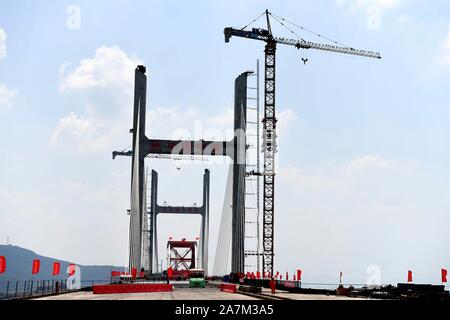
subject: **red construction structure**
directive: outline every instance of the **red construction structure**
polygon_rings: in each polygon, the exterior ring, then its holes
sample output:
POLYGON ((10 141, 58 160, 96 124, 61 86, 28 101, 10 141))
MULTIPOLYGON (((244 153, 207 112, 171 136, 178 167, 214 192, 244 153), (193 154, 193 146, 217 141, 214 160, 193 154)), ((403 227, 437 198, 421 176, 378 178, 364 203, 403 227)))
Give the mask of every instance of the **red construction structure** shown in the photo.
POLYGON ((181 241, 177 241, 169 240, 167 245, 168 259, 168 267, 172 269, 172 278, 179 279, 187 279, 189 275, 189 269, 196 269, 196 259, 197 241, 186 241, 186 239, 182 239, 181 241))

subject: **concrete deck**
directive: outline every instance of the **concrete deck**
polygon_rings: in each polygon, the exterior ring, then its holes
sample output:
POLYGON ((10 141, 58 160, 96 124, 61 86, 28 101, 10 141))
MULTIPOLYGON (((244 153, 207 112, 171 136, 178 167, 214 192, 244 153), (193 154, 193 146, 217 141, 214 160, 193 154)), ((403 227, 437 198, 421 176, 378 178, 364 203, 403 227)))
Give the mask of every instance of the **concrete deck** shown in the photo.
MULTIPOLYGON (((41 298, 37 298, 36 300, 158 300, 162 301, 167 300, 258 300, 257 298, 237 293, 236 294, 224 292, 221 292, 218 288, 208 287, 204 289, 198 288, 189 288, 179 287, 170 292, 141 293, 121 294, 95 295, 91 292, 77 292, 60 295, 41 298)), ((336 301, 353 300, 368 300, 364 298, 353 298, 342 296, 311 294, 298 294, 277 290, 275 298, 283 298, 291 300, 307 301, 314 300, 332 300, 336 301)), ((270 290, 266 289, 263 289, 262 293, 266 295, 270 295, 270 290)))
POLYGON ((36 299, 37 300, 258 300, 248 296, 223 292, 216 288, 207 288, 203 289, 197 288, 174 288, 172 292, 143 293, 123 294, 95 295, 91 292, 78 292, 36 299))
MULTIPOLYGON (((301 300, 305 301, 318 300, 334 300, 338 301, 351 300, 368 300, 365 298, 355 298, 343 296, 330 295, 316 294, 306 294, 290 293, 286 291, 278 290, 277 289, 275 296, 276 297, 281 298, 285 298, 291 300, 301 300)), ((270 289, 263 288, 262 293, 266 295, 271 295, 271 293, 270 289)))

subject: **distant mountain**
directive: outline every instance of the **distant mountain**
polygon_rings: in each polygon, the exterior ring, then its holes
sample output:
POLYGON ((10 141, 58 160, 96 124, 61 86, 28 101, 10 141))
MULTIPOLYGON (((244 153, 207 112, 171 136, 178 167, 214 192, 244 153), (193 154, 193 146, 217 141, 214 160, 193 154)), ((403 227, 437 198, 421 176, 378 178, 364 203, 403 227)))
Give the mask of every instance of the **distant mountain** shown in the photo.
MULTIPOLYGON (((41 256, 30 250, 16 246, 8 245, 0 245, 0 256, 5 256, 7 265, 6 268, 6 272, 0 275, 0 282, 11 281, 25 281, 33 279, 34 280, 64 280, 68 278, 67 270, 70 263, 75 263, 73 262, 63 261, 58 259, 41 256), (31 276, 33 259, 39 259, 41 264, 39 274, 31 276), (60 271, 60 275, 53 277, 52 274, 54 262, 60 262, 61 266, 60 271)), ((76 264, 80 267, 82 285, 85 286, 92 282, 101 282, 110 281, 111 271, 124 271, 124 267, 104 266, 84 266, 76 264)))

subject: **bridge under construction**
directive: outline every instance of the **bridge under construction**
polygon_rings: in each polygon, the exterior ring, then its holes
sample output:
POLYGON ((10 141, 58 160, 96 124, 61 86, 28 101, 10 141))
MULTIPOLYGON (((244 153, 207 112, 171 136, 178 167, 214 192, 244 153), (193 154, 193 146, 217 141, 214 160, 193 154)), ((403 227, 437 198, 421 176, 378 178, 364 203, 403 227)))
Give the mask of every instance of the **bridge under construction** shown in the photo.
POLYGON ((274 241, 275 199, 275 162, 277 150, 276 83, 276 50, 278 45, 285 45, 300 49, 310 49, 380 59, 380 54, 376 52, 360 50, 347 46, 343 46, 336 42, 332 45, 306 41, 290 28, 299 26, 266 10, 243 28, 224 28, 225 42, 229 42, 232 37, 237 37, 265 42, 264 81, 264 111, 262 121, 259 116, 259 62, 257 68, 257 79, 255 88, 257 101, 256 108, 256 154, 258 159, 255 167, 250 170, 247 161, 249 147, 247 129, 249 125, 248 116, 248 102, 249 78, 254 72, 244 72, 236 78, 234 97, 234 138, 229 141, 182 141, 153 139, 146 136, 146 105, 147 83, 146 67, 138 66, 135 71, 133 134, 132 150, 124 152, 114 152, 112 156, 132 156, 131 198, 129 242, 129 270, 144 270, 149 274, 160 272, 158 265, 158 229, 157 218, 161 213, 182 214, 199 214, 202 218, 201 234, 199 241, 198 266, 204 269, 208 275, 209 206, 209 170, 205 174, 202 206, 198 208, 189 208, 173 206, 160 206, 157 202, 157 173, 152 170, 150 191, 151 204, 149 208, 146 202, 147 182, 145 163, 146 157, 169 159, 189 156, 206 157, 216 156, 229 157, 232 161, 227 191, 230 195, 231 213, 227 214, 225 203, 215 260, 214 274, 222 276, 230 271, 232 275, 243 276, 247 270, 245 260, 253 256, 257 261, 255 271, 265 276, 274 277, 274 241), (246 216, 248 212, 246 186, 250 177, 257 179, 256 196, 256 204, 257 246, 252 250, 246 247, 246 216), (298 39, 288 39, 275 36, 272 32, 271 21, 275 21, 295 35, 298 39), (245 29, 263 16, 266 21, 266 28, 245 29), (262 225, 260 221, 260 179, 263 179, 262 194, 262 225), (264 156, 262 169, 259 163, 259 156, 262 152, 264 156), (262 144, 260 140, 260 124, 262 128, 262 144), (231 265, 228 260, 229 250, 231 255, 231 265), (260 234, 260 224, 263 230, 260 234), (220 270, 219 266, 226 266, 220 270))

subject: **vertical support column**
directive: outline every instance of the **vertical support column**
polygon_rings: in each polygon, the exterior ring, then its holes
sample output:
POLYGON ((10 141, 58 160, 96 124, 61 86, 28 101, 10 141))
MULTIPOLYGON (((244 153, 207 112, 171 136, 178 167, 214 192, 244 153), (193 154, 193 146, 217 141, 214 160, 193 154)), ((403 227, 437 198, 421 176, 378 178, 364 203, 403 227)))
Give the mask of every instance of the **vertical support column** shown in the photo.
POLYGON ((146 68, 143 66, 138 66, 135 71, 135 89, 134 98, 133 135, 132 178, 131 188, 132 200, 130 220, 130 250, 129 267, 131 271, 134 268, 141 269, 141 264, 142 227, 143 190, 144 192, 144 170, 145 154, 140 146, 141 142, 145 140, 146 106, 146 93, 147 85, 146 68))
POLYGON ((276 50, 276 42, 268 42, 265 49, 265 95, 264 128, 263 138, 264 162, 263 220, 263 264, 264 272, 268 272, 272 277, 273 273, 274 239, 274 197, 275 175, 276 134, 276 125, 277 121, 275 113, 275 98, 276 60, 275 56, 276 50))
POLYGON ((234 143, 233 168, 233 197, 232 220, 232 260, 231 273, 244 273, 245 247, 245 186, 246 164, 246 152, 247 148, 246 143, 247 103, 247 85, 248 71, 238 77, 235 82, 235 105, 234 128, 235 132, 234 143))
POLYGON ((149 248, 150 268, 150 273, 154 273, 157 272, 158 257, 157 250, 157 239, 156 235, 157 221, 156 217, 157 215, 157 205, 158 183, 158 173, 154 170, 152 170, 151 187, 151 202, 150 225, 150 244, 149 248))
POLYGON ((205 275, 208 275, 208 261, 209 239, 209 210, 210 188, 210 170, 205 170, 204 178, 203 183, 203 211, 202 215, 201 238, 201 254, 202 254, 201 258, 202 268, 204 269, 205 275))

